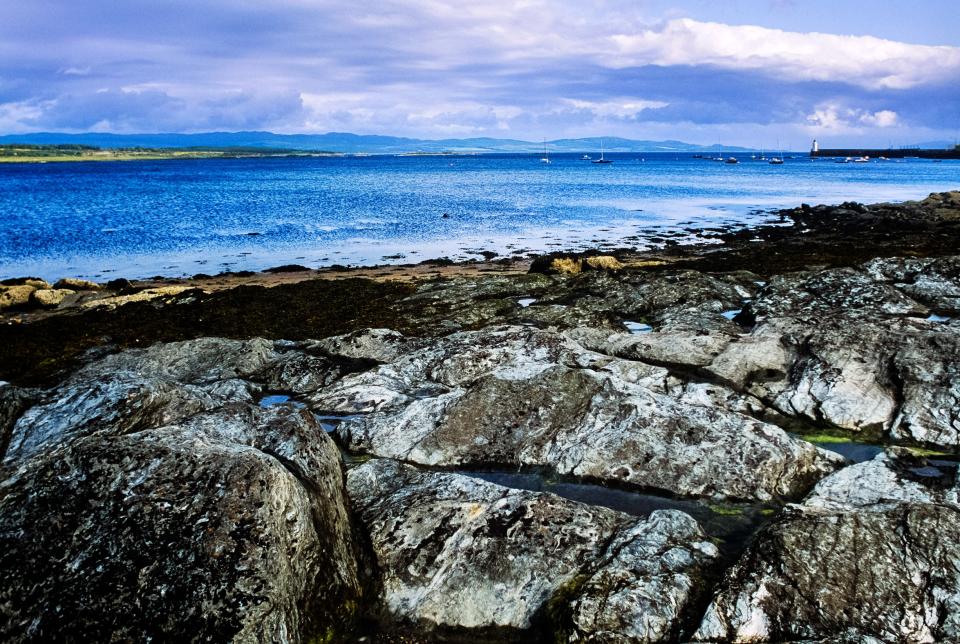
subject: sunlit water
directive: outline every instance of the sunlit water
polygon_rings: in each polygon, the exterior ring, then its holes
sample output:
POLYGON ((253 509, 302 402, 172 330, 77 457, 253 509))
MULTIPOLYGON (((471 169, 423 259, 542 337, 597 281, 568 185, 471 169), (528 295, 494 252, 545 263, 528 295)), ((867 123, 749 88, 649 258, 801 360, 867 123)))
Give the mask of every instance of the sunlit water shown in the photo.
POLYGON ((921 198, 930 192, 960 188, 960 161, 911 160, 841 165, 800 155, 778 167, 740 155, 741 164, 729 165, 675 154, 614 154, 611 165, 592 164, 576 155, 553 155, 551 165, 540 163, 536 155, 518 155, 194 160, 0 165, 0 277, 35 275, 48 278, 70 275, 98 279, 253 270, 290 262, 310 266, 409 263, 445 256, 455 259, 477 258, 482 249, 506 255, 557 249, 649 245, 647 235, 737 223, 750 225, 770 220, 769 209, 809 203, 868 202, 921 198))

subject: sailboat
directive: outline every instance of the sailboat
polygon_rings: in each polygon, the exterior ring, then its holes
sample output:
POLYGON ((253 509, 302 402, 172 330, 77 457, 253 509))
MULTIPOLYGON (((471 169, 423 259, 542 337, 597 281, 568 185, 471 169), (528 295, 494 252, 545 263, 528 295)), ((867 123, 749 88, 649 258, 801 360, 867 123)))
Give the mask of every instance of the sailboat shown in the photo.
POLYGON ((779 139, 778 141, 778 149, 779 153, 777 157, 773 157, 769 162, 769 164, 776 165, 780 165, 784 163, 783 157, 782 148, 780 148, 779 139))
POLYGON ((547 147, 545 138, 544 137, 543 143, 544 147, 544 151, 543 156, 540 160, 541 162, 546 164, 550 164, 551 162, 548 155, 547 147))
POLYGON ((604 155, 603 140, 601 138, 601 154, 600 158, 592 161, 592 163, 597 164, 609 164, 613 161, 605 159, 604 155))

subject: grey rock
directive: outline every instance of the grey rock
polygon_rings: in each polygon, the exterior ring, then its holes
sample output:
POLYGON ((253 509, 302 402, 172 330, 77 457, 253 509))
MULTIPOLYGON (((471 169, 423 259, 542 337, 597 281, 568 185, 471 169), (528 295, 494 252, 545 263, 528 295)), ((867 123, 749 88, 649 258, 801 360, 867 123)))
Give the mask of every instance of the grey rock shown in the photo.
POLYGON ((901 315, 927 315, 928 308, 913 300, 890 284, 878 281, 865 272, 849 268, 837 268, 822 271, 792 273, 772 277, 758 298, 750 306, 757 319, 772 317, 798 317, 806 319, 815 319, 824 315, 849 314, 861 319, 901 315))
POLYGON ((0 387, 0 463, 5 454, 12 435, 15 423, 26 410, 38 400, 38 391, 26 389, 3 383, 0 387))
POLYGON ((879 258, 871 261, 864 265, 864 270, 876 280, 891 283, 901 292, 935 310, 950 314, 960 314, 960 256, 935 258, 879 258))
POLYGON ((702 588, 703 571, 718 555, 692 518, 678 511, 658 511, 645 521, 606 509, 588 506, 544 493, 514 490, 457 474, 425 472, 386 459, 369 462, 348 472, 348 491, 361 520, 368 529, 382 577, 382 621, 414 628, 418 634, 449 634, 518 633, 532 629, 548 605, 569 617, 573 634, 585 641, 606 641, 619 618, 631 622, 618 641, 663 641, 679 632, 680 616, 702 588), (624 612, 620 617, 604 614, 600 608, 607 602, 624 612))
POLYGON ((260 339, 241 341, 202 337, 196 340, 155 345, 146 349, 136 349, 110 355, 82 367, 59 386, 43 394, 42 401, 23 414, 14 426, 4 461, 7 465, 30 456, 49 443, 69 439, 73 436, 101 432, 128 433, 178 422, 202 411, 209 411, 229 402, 252 401, 251 385, 240 378, 257 373, 277 357, 271 342, 260 339))
POLYGON ((422 340, 407 338, 400 333, 389 329, 365 329, 357 332, 304 343, 306 349, 314 351, 320 351, 329 356, 382 363, 391 362, 402 354, 422 345, 422 340))
POLYGON ((683 495, 729 499, 765 500, 795 497, 842 463, 842 459, 789 436, 779 428, 718 406, 715 399, 707 405, 695 404, 695 392, 667 394, 666 374, 659 368, 591 352, 560 334, 520 327, 505 327, 453 335, 373 371, 348 376, 309 401, 317 411, 348 415, 336 430, 349 449, 426 465, 498 464, 548 467, 561 474, 664 490, 683 495))
POLYGON ((12 642, 70 639, 93 641, 139 641, 177 639, 196 641, 296 642, 319 638, 331 641, 345 636, 361 590, 338 450, 308 413, 282 408, 263 411, 247 405, 232 405, 216 413, 197 415, 184 422, 128 434, 90 434, 49 449, 17 467, 0 486, 0 638, 12 642))
POLYGON ((944 481, 917 475, 917 459, 903 452, 890 452, 870 462, 846 468, 821 482, 802 505, 788 507, 775 522, 760 532, 737 564, 726 574, 694 638, 700 641, 771 641, 828 639, 926 642, 955 641, 960 635, 960 566, 955 547, 960 534, 960 513, 952 477, 944 481))

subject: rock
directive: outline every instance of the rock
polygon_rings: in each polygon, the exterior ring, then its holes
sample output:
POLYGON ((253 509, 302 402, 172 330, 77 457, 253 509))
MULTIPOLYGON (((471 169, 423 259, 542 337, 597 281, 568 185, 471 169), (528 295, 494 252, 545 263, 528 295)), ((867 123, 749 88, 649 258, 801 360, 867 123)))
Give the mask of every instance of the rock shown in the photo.
POLYGON ((115 308, 130 303, 166 299, 192 291, 200 291, 195 287, 178 285, 143 289, 131 294, 101 297, 82 302, 81 306, 85 308, 95 308, 102 307, 115 308))
POLYGON ((956 503, 956 488, 948 490, 954 476, 929 477, 917 473, 929 468, 901 452, 892 452, 869 462, 846 468, 821 482, 803 505, 791 506, 773 523, 759 533, 738 563, 726 574, 694 638, 699 641, 778 641, 811 640, 936 642, 960 638, 960 566, 955 549, 960 535, 960 507, 956 503))
POLYGON ((154 639, 263 642, 341 641, 350 626, 361 590, 338 449, 309 415, 282 408, 263 410, 236 404, 216 413, 198 415, 181 423, 132 433, 86 435, 39 454, 17 468, 0 488, 0 637, 9 642, 48 641, 66 637, 89 641, 146 641, 154 639))
POLYGON ((14 286, 25 285, 34 287, 36 289, 50 289, 51 285, 46 281, 40 278, 34 277, 23 277, 19 278, 11 278, 0 281, 0 285, 5 286, 14 286))
POLYGON ((703 578, 700 574, 717 555, 717 548, 705 538, 696 521, 684 513, 672 510, 656 510, 644 521, 640 522, 616 536, 606 550, 613 554, 578 588, 579 596, 570 604, 568 637, 570 641, 639 643, 681 640, 681 629, 692 607, 691 600, 701 596, 705 589, 703 578))
POLYGON ((373 460, 348 472, 348 491, 363 524, 369 532, 381 576, 382 623, 405 626, 419 634, 475 637, 497 633, 511 637, 544 629, 540 619, 548 607, 566 623, 559 629, 589 640, 603 641, 620 620, 630 622, 618 641, 661 641, 679 634, 680 616, 703 588, 702 574, 718 554, 691 517, 676 511, 657 511, 647 521, 609 510, 565 500, 551 494, 514 490, 458 474, 425 472, 388 460, 373 460), (606 614, 600 608, 609 602, 622 613, 606 614))
POLYGON ((30 457, 49 444, 71 439, 78 435, 128 433, 175 423, 200 412, 214 409, 228 402, 251 401, 249 385, 239 379, 262 369, 274 357, 273 344, 265 340, 238 341, 215 338, 202 338, 197 340, 155 345, 147 349, 127 351, 107 356, 80 369, 59 386, 43 395, 43 400, 21 416, 13 428, 3 464, 9 465, 30 457))
POLYGON ((919 280, 921 275, 939 275, 936 290, 931 286, 922 299, 946 308, 954 290, 960 291, 951 263, 946 260, 873 260, 863 272, 850 268, 782 275, 774 278, 748 307, 758 323, 746 337, 734 338, 705 366, 705 355, 689 350, 685 362, 731 388, 754 396, 783 415, 864 433, 869 437, 888 436, 896 440, 953 448, 960 445, 960 391, 958 367, 960 360, 960 335, 953 324, 924 319, 930 310, 899 291, 900 284, 919 280))
POLYGON ((727 346, 735 338, 723 333, 705 334, 700 332, 683 330, 632 334, 626 333, 610 334, 594 329, 577 329, 567 334, 584 346, 595 351, 628 359, 659 365, 672 365, 691 368, 709 365, 727 346))
POLYGON ((99 284, 92 281, 74 278, 62 278, 55 283, 53 289, 67 289, 75 291, 97 291, 103 287, 99 284))
POLYGON ((863 268, 873 279, 890 283, 903 293, 933 309, 943 313, 952 314, 960 314, 960 256, 934 258, 879 258, 866 263, 863 268))
POLYGON ((795 497, 838 466, 842 459, 791 437, 778 428, 715 405, 693 404, 667 394, 666 373, 660 368, 593 353, 560 334, 514 327, 455 334, 371 371, 350 375, 308 399, 311 407, 320 413, 346 415, 337 432, 349 449, 425 465, 498 464, 507 467, 525 466, 546 467, 562 474, 620 484, 661 489, 680 495, 726 499, 766 500, 795 497))
POLYGON ((365 361, 372 363, 384 363, 393 361, 400 355, 422 345, 422 341, 408 338, 397 332, 389 329, 365 329, 353 333, 332 337, 317 341, 306 341, 303 346, 306 350, 319 351, 334 357, 365 361))
POLYGON ((593 270, 612 271, 617 271, 624 268, 624 264, 615 257, 610 255, 601 255, 594 251, 585 253, 552 253, 536 257, 529 268, 531 273, 574 275, 593 270))
POLYGON ((3 310, 18 307, 26 307, 30 302, 32 293, 37 289, 33 286, 24 284, 14 286, 0 287, 0 310, 3 310))
POLYGON ((313 270, 308 267, 295 264, 289 264, 268 268, 263 270, 264 273, 276 273, 307 272, 313 270))
POLYGON ((866 273, 851 268, 842 268, 811 272, 796 272, 772 277, 760 295, 750 306, 758 321, 770 317, 793 317, 816 320, 824 316, 849 315, 858 319, 875 319, 892 316, 927 316, 928 308, 913 300, 889 284, 878 282, 866 273))
POLYGON ((13 432, 13 427, 24 411, 36 402, 38 395, 36 391, 18 387, 4 383, 0 388, 0 463, 5 454, 13 432))
POLYGON ((73 295, 75 291, 67 289, 39 289, 31 292, 31 298, 32 302, 41 307, 57 307, 68 295, 73 295))

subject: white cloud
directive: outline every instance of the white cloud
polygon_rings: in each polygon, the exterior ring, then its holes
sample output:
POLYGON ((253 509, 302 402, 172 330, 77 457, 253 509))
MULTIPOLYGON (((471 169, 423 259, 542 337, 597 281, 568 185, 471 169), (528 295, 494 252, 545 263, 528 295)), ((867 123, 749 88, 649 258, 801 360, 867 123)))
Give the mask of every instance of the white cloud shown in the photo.
POLYGON ((662 101, 631 98, 620 98, 600 102, 568 98, 563 98, 561 103, 575 109, 589 111, 600 117, 630 118, 635 117, 645 110, 665 108, 669 103, 662 101))
POLYGON ((898 124, 898 116, 897 112, 890 110, 881 110, 873 113, 864 113, 859 118, 860 122, 872 126, 883 128, 892 127, 898 124))
POLYGON ((903 89, 922 84, 960 77, 960 47, 915 45, 867 36, 791 32, 754 26, 739 26, 682 19, 667 21, 661 28, 611 35, 609 39, 617 51, 607 62, 621 67, 650 64, 661 65, 712 65, 726 69, 767 71, 780 77, 798 80, 839 81, 873 89, 903 89))
POLYGON ((897 112, 887 109, 871 112, 865 110, 841 106, 835 103, 826 103, 817 106, 815 110, 805 118, 809 126, 816 129, 850 132, 857 132, 865 127, 888 128, 900 125, 899 116, 897 112))

